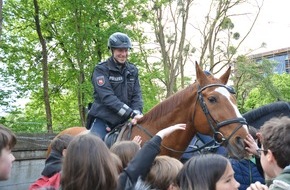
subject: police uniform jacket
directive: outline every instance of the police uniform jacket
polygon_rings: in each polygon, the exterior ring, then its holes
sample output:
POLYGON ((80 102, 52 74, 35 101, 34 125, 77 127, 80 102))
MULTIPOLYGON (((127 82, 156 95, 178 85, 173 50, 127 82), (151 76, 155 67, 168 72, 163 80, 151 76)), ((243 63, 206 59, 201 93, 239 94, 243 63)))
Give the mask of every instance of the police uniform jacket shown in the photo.
POLYGON ((134 110, 141 113, 143 108, 143 104, 140 85, 138 75, 138 70, 132 63, 126 62, 124 66, 120 66, 116 63, 112 57, 107 60, 107 61, 99 63, 94 69, 92 76, 92 83, 94 87, 94 102, 89 112, 89 114, 95 117, 102 119, 108 123, 112 127, 127 121, 134 110))

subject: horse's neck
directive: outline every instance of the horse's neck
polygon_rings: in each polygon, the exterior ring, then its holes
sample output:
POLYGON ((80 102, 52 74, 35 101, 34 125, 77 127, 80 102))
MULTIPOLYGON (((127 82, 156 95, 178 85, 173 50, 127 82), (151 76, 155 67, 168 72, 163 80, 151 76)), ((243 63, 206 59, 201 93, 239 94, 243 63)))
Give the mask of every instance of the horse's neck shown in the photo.
MULTIPOLYGON (((164 139, 162 144, 175 150, 184 151, 190 142, 193 137, 196 133, 196 129, 193 125, 193 121, 195 112, 195 107, 197 103, 197 89, 196 85, 191 85, 185 89, 174 96, 161 103, 155 107, 142 118, 139 122, 140 125, 150 132, 153 137, 158 131, 178 123, 183 123, 187 124, 185 131, 178 131, 173 133, 168 137, 164 139)), ((171 151, 163 147, 161 154, 171 155, 177 158, 181 154, 171 151)), ((148 141, 149 137, 141 132, 143 142, 148 141)), ((134 135, 141 131, 133 128, 135 131, 134 135)))
POLYGON ((180 114, 180 111, 178 110, 176 110, 174 111, 154 120, 155 121, 151 120, 149 121, 145 121, 142 123, 139 124, 146 128, 151 129, 151 130, 154 129, 157 131, 161 130, 175 124, 180 123, 187 123, 188 121, 188 114, 180 114))
POLYGON ((194 113, 197 95, 195 86, 191 86, 178 93, 176 96, 178 97, 173 97, 169 98, 166 102, 162 102, 161 105, 159 105, 153 108, 149 113, 144 115, 144 120, 141 120, 140 125, 147 129, 155 134, 156 133, 162 129, 166 128, 172 125, 179 123, 186 123, 192 122, 193 116, 194 113), (158 114, 157 118, 154 114, 158 114), (170 105, 163 105, 165 104, 172 104, 170 105), (185 93, 182 95, 180 94, 185 93))

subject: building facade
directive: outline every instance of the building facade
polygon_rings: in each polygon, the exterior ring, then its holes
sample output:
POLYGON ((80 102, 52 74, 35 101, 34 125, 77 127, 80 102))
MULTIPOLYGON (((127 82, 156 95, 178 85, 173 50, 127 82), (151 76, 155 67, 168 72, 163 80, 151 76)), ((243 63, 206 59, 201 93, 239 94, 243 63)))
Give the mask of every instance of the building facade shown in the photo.
POLYGON ((286 73, 290 74, 290 47, 286 48, 285 48, 267 52, 262 53, 258 54, 251 55, 250 57, 258 62, 262 61, 262 59, 266 59, 277 62, 278 64, 274 70, 274 72, 279 74, 286 73))

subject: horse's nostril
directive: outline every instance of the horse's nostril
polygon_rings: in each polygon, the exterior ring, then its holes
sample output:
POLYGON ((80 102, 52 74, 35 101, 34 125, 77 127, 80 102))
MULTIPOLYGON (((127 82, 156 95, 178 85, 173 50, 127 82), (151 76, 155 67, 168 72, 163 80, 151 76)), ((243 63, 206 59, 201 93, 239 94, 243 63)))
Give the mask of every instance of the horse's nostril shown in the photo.
POLYGON ((236 142, 237 145, 243 147, 244 147, 244 142, 242 138, 238 136, 238 137, 235 138, 236 142))

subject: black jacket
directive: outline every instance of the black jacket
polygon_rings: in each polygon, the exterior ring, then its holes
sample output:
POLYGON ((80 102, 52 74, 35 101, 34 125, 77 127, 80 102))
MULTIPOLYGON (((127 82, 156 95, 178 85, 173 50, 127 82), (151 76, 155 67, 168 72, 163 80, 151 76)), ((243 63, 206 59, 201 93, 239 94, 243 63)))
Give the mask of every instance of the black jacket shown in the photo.
POLYGON ((155 136, 148 141, 147 141, 141 149, 137 153, 135 157, 130 161, 128 165, 120 175, 118 181, 118 186, 117 190, 130 190, 134 189, 134 187, 139 177, 144 180, 149 172, 153 162, 155 158, 160 152, 160 145, 162 140, 160 136, 155 136))
POLYGON ((94 87, 94 102, 89 112, 90 115, 102 119, 108 123, 112 127, 117 125, 123 123, 128 120, 133 110, 136 110, 142 113, 143 104, 140 85, 138 75, 138 70, 132 63, 126 62, 124 67, 118 66, 115 62, 111 56, 107 61, 99 63, 94 69, 92 77, 92 83, 94 87))
POLYGON ((62 154, 54 150, 52 150, 45 162, 45 166, 41 174, 44 176, 49 177, 51 177, 58 172, 60 172, 62 167, 62 154))

